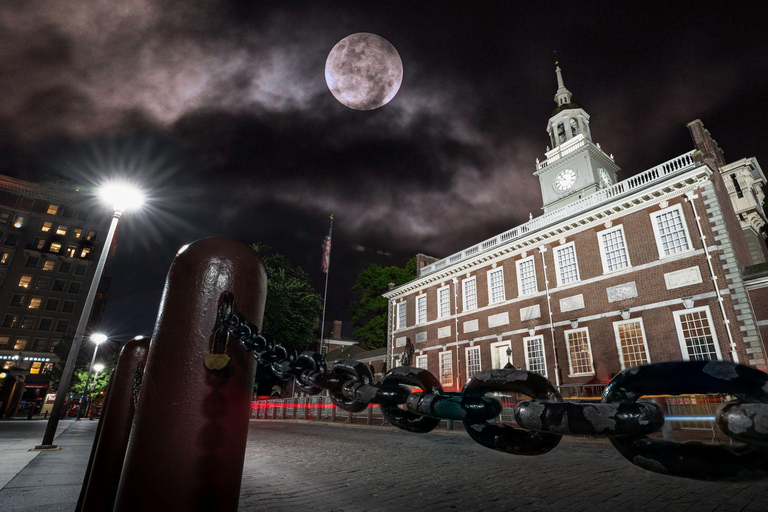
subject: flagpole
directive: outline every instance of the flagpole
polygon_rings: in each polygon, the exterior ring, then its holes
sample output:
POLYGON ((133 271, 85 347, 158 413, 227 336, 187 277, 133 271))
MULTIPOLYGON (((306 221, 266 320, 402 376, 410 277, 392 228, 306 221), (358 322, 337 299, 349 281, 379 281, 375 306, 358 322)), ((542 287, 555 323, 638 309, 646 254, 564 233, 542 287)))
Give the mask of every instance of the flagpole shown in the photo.
MULTIPOLYGON (((326 270, 325 288, 324 292, 323 305, 322 319, 321 324, 321 334, 319 351, 322 355, 322 350, 324 343, 324 328, 326 308, 327 295, 328 285, 328 281, 330 269, 330 251, 328 251, 328 260, 326 270)), ((333 213, 330 216, 330 225, 328 237, 330 244, 332 236, 333 218, 333 213)))

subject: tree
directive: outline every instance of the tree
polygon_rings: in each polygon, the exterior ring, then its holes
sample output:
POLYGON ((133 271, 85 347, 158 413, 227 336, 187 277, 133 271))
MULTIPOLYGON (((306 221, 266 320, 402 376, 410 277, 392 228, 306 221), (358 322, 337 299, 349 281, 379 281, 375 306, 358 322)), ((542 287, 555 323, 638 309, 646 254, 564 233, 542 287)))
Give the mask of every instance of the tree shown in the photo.
MULTIPOLYGON (((89 366, 84 369, 75 370, 70 388, 70 393, 76 396, 82 396, 84 392, 88 376, 89 366)), ((105 390, 108 384, 111 374, 112 367, 106 367, 100 372, 99 372, 95 379, 91 375, 91 380, 89 387, 93 386, 93 396, 95 396, 101 391, 105 390)))
POLYGON ((307 274, 299 267, 292 266, 285 256, 276 252, 263 243, 256 243, 251 246, 259 255, 265 266, 268 282, 267 294, 262 331, 273 338, 276 342, 290 346, 299 351, 306 349, 315 336, 314 329, 322 309, 322 298, 310 285, 307 274))
POLYGON ((390 283, 397 285, 403 284, 416 278, 416 258, 411 258, 403 268, 395 266, 383 267, 373 264, 359 272, 357 281, 350 291, 359 298, 352 302, 348 309, 348 313, 352 318, 352 323, 356 328, 354 336, 365 341, 367 349, 383 348, 386 344, 388 300, 382 296, 388 289, 390 283))

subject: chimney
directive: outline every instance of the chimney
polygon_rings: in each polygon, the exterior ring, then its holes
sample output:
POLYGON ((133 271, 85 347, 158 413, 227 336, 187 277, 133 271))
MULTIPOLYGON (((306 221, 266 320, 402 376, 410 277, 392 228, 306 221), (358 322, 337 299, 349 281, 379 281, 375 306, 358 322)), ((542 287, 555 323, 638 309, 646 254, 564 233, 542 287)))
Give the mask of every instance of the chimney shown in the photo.
POLYGON ((334 320, 333 325, 333 337, 336 339, 340 339, 341 337, 342 321, 336 320, 334 320))

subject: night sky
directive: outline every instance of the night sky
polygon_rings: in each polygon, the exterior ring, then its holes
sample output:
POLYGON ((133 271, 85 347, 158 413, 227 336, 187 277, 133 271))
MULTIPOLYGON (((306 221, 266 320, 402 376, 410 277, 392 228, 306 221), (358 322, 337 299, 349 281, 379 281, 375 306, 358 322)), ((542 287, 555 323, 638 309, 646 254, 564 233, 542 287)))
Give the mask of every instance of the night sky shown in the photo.
POLYGON ((533 164, 549 143, 545 125, 555 105, 554 49, 574 101, 591 115, 591 134, 623 169, 622 180, 693 148, 685 123, 700 117, 731 160, 754 155, 767 167, 768 40, 762 3, 721 3, 719 8, 676 2, 369 2, 89 0, 23 1, 0 3, 0 170, 29 180, 53 171, 93 184, 113 176, 128 176, 149 191, 151 202, 143 212, 124 215, 117 253, 108 266, 112 280, 103 328, 119 338, 151 333, 167 269, 179 246, 205 236, 232 236, 246 242, 264 241, 304 268, 321 293, 320 244, 328 228, 328 214, 335 213, 327 320, 344 319, 357 271, 372 263, 401 265, 418 252, 444 257, 540 215, 541 199, 533 164), (328 52, 340 39, 357 32, 377 33, 393 44, 403 60, 404 75, 400 91, 388 105, 373 111, 354 111, 337 102, 326 86, 323 69, 328 52))

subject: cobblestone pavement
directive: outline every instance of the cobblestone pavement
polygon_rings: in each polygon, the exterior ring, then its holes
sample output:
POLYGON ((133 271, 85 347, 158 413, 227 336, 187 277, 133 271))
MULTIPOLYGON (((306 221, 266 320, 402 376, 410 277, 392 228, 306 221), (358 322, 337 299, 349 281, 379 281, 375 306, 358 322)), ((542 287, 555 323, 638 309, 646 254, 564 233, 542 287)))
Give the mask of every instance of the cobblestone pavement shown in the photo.
POLYGON ((389 428, 354 427, 306 422, 252 421, 241 491, 240 510, 277 512, 303 510, 344 512, 359 511, 502 511, 515 510, 538 511, 696 511, 768 511, 768 482, 734 483, 711 483, 662 476, 639 469, 629 463, 605 441, 566 439, 551 453, 536 457, 518 457, 490 450, 475 443, 463 432, 443 432, 418 435, 389 428))

